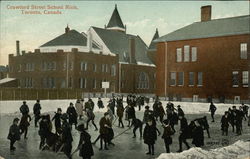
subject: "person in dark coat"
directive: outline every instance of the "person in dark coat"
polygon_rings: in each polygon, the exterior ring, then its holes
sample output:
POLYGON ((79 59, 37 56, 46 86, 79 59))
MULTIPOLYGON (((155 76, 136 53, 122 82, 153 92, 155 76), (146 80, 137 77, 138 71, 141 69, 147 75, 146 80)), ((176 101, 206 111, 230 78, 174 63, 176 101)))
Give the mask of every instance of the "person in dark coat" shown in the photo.
POLYGON ((27 104, 26 105, 26 101, 23 101, 23 105, 21 105, 20 110, 20 111, 22 114, 23 115, 29 114, 29 108, 27 104))
POLYGON ((214 122, 214 115, 217 108, 216 107, 213 103, 214 102, 211 102, 209 110, 211 112, 212 122, 214 122))
POLYGON ((146 123, 147 123, 148 120, 153 118, 154 116, 153 115, 153 111, 149 109, 149 106, 145 106, 145 109, 143 118, 143 122, 146 123))
POLYGON ((245 121, 247 120, 248 116, 248 112, 249 106, 248 106, 243 103, 242 104, 242 108, 244 113, 244 117, 245 121))
POLYGON ((207 118, 205 115, 204 117, 195 119, 194 121, 198 121, 201 126, 202 126, 203 130, 206 130, 208 135, 208 138, 210 138, 209 125, 207 119, 207 118))
POLYGON ((21 120, 19 125, 20 131, 21 129, 21 134, 25 133, 24 134, 24 139, 27 139, 28 128, 30 124, 31 118, 29 114, 24 114, 21 118, 21 120))
POLYGON ((127 112, 128 114, 128 126, 126 127, 130 127, 131 121, 132 119, 136 118, 135 111, 134 107, 130 105, 129 104, 127 112))
POLYGON ((195 126, 192 132, 192 136, 193 138, 192 144, 193 144, 197 147, 205 146, 204 145, 204 136, 203 129, 199 122, 197 121, 195 121, 195 126))
POLYGON ((84 124, 80 124, 82 125, 78 125, 77 130, 81 133, 80 136, 80 140, 78 146, 79 151, 80 149, 79 156, 83 159, 91 159, 91 156, 95 155, 94 154, 93 148, 91 142, 91 137, 89 133, 85 131, 85 127, 84 124))
POLYGON ((161 102, 159 102, 158 107, 160 120, 161 124, 163 122, 164 114, 165 116, 165 111, 163 107, 161 102))
POLYGON ((143 123, 140 119, 134 118, 132 121, 132 123, 130 127, 130 129, 133 125, 134 126, 133 130, 133 134, 134 134, 133 138, 136 138, 136 131, 139 127, 140 137, 141 139, 142 137, 142 129, 143 123))
POLYGON ((17 149, 14 147, 14 143, 18 140, 20 140, 20 130, 18 124, 19 120, 20 119, 16 118, 13 120, 13 124, 10 126, 8 135, 7 139, 11 140, 10 141, 10 150, 13 151, 17 149))
POLYGON ((160 111, 159 106, 160 102, 157 100, 156 100, 153 105, 153 110, 154 116, 156 120, 157 122, 158 120, 159 115, 160 117, 160 111))
POLYGON ((170 153, 170 147, 169 147, 172 143, 172 137, 171 137, 175 132, 170 125, 170 121, 166 119, 167 120, 164 120, 162 125, 164 129, 164 131, 162 137, 164 141, 165 145, 166 153, 170 153))
POLYGON ((149 120, 146 125, 144 129, 143 135, 144 143, 148 145, 148 152, 146 154, 150 155, 154 155, 154 146, 155 142, 157 139, 157 135, 156 128, 153 124, 152 120, 149 120))
POLYGON ((42 119, 39 123, 39 129, 38 133, 40 137, 40 142, 39 149, 43 150, 43 148, 45 144, 45 142, 51 132, 52 127, 49 120, 49 116, 48 118, 49 115, 42 115, 41 118, 42 119))
POLYGON ((109 106, 112 111, 114 115, 115 113, 115 104, 116 102, 114 98, 110 99, 108 106, 108 108, 109 106))
POLYGON ((180 105, 177 106, 178 118, 180 116, 184 116, 185 115, 183 110, 182 110, 180 105))
POLYGON ((124 108, 123 105, 118 104, 117 109, 118 123, 118 127, 122 126, 120 127, 124 128, 124 125, 122 120, 124 112, 124 108))
POLYGON ((104 105, 102 100, 100 99, 102 98, 98 98, 98 103, 97 104, 99 108, 99 109, 104 108, 104 105))
POLYGON ((73 138, 71 132, 71 126, 67 121, 67 114, 63 113, 61 117, 63 121, 62 128, 62 139, 63 147, 63 151, 68 158, 71 159, 72 159, 71 155, 72 147, 73 138))
POLYGON ((99 131, 100 133, 100 149, 98 150, 102 150, 103 148, 103 140, 104 142, 104 147, 105 145, 104 149, 107 150, 108 150, 107 144, 108 142, 109 128, 111 128, 111 122, 109 118, 109 113, 105 112, 107 113, 104 113, 104 117, 101 118, 99 123, 100 127, 99 131))
POLYGON ((39 119, 40 119, 41 109, 40 100, 36 100, 38 101, 34 104, 33 111, 33 113, 35 117, 34 123, 35 121, 35 127, 39 127, 38 126, 37 124, 39 119))
POLYGON ((222 135, 226 135, 227 137, 228 133, 229 121, 230 120, 228 115, 228 111, 227 110, 223 116, 222 115, 221 121, 221 125, 222 135))
POLYGON ((237 135, 241 135, 242 133, 242 122, 244 115, 244 111, 243 113, 242 107, 239 107, 239 110, 236 110, 236 131, 237 135))
POLYGON ((88 119, 87 120, 87 124, 86 129, 88 129, 89 122, 91 121, 95 128, 95 131, 99 130, 98 129, 94 121, 95 117, 95 114, 92 112, 94 111, 88 108, 86 108, 86 112, 88 119))
POLYGON ((70 105, 67 109, 66 113, 68 114, 69 118, 69 123, 71 127, 72 127, 72 126, 74 123, 76 128, 77 124, 77 113, 74 106, 73 107, 73 103, 70 103, 70 105))
POLYGON ((190 147, 187 142, 186 140, 188 136, 187 136, 189 132, 188 131, 188 126, 187 119, 183 116, 181 116, 179 117, 180 121, 180 128, 179 143, 179 150, 176 152, 182 152, 182 143, 186 143, 185 144, 188 150, 190 147))
POLYGON ((62 128, 61 123, 61 118, 62 112, 61 108, 58 108, 57 111, 52 119, 52 121, 55 120, 54 124, 55 126, 56 133, 57 135, 59 131, 60 132, 62 128))

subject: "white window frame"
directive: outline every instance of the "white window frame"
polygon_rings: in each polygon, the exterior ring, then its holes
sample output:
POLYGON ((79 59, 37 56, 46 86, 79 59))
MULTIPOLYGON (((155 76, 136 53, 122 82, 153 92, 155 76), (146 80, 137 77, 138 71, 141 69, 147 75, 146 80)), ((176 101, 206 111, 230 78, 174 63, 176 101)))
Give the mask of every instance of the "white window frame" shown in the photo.
POLYGON ((199 87, 203 86, 203 72, 198 72, 197 75, 197 86, 199 87), (199 78, 199 74, 201 74, 201 78, 199 78), (201 85, 199 82, 201 79, 201 85))
POLYGON ((176 62, 182 62, 182 48, 177 48, 176 51, 176 62))
POLYGON ((196 62, 197 60, 197 47, 192 47, 191 49, 191 53, 192 55, 191 60, 192 62, 196 62))
POLYGON ((93 64, 93 71, 96 72, 97 72, 97 64, 93 64))
POLYGON ((183 86, 184 86, 184 72, 178 72, 177 75, 178 73, 178 81, 177 82, 178 86, 183 86), (182 75, 183 78, 182 79, 182 84, 180 85, 179 82, 180 77, 179 74, 182 73, 183 77, 182 75))
POLYGON ((247 71, 242 71, 242 87, 248 87, 249 85, 249 72, 247 71))
POLYGON ((241 43, 240 46, 240 58, 243 59, 247 59, 248 58, 247 55, 247 43, 241 43))
POLYGON ((96 89, 96 79, 93 79, 93 89, 96 89))
POLYGON ((170 86, 176 86, 176 78, 176 72, 170 72, 170 86), (175 83, 173 85, 172 83, 172 79, 173 81, 174 79, 175 83), (173 79, 172 77, 173 77, 175 78, 173 79), (173 76, 171 75, 175 75, 173 76))
POLYGON ((185 45, 184 48, 184 62, 189 62, 190 60, 190 46, 189 45, 185 45))
POLYGON ((189 73, 188 81, 188 85, 192 87, 192 85, 193 87, 195 83, 195 79, 194 76, 195 78, 195 73, 193 72, 189 72, 188 75, 189 73), (191 80, 190 76, 191 78, 191 73, 193 77, 193 84, 190 84, 191 82, 190 78, 191 80))
MULTIPOLYGON (((238 78, 237 76, 238 80, 238 84, 239 82, 239 71, 233 71, 232 73, 232 77, 236 74, 237 74, 238 78)), ((239 87, 239 83, 238 85, 234 85, 232 82, 232 87, 235 87, 233 88, 239 87)), ((233 79, 234 78, 232 78, 232 79, 233 79)))

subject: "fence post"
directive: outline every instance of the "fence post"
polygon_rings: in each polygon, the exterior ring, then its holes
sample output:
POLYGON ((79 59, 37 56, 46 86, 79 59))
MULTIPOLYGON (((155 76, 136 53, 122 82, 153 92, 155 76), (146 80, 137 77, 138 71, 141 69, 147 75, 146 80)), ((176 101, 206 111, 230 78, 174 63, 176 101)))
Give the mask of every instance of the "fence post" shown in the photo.
POLYGON ((37 93, 37 99, 39 99, 38 90, 37 91, 36 95, 37 93))
POLYGON ((15 89, 13 92, 14 99, 15 101, 15 95, 16 97, 15 93, 15 89))
POLYGON ((57 89, 57 99, 59 99, 59 94, 57 89))
POLYGON ((48 92, 48 97, 47 97, 49 100, 49 89, 48 92))
POLYGON ((1 102, 3 100, 2 95, 2 89, 1 92, 1 102))
POLYGON ((67 89, 67 99, 69 99, 69 94, 67 89))

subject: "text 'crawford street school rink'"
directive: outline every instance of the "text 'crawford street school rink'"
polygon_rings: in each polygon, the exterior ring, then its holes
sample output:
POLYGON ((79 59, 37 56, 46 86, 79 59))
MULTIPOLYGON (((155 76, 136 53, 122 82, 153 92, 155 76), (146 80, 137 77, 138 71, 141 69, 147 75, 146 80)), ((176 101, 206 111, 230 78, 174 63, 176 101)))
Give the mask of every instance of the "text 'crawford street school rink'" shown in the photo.
MULTIPOLYGON (((139 137, 139 133, 137 129, 137 138, 132 138, 133 134, 132 129, 126 132, 113 140, 114 146, 110 146, 110 149, 106 151, 99 151, 99 141, 93 146, 94 150, 94 154, 93 158, 100 159, 132 159, 130 158, 139 159, 146 159, 157 158, 161 159, 170 158, 194 158, 192 159, 201 158, 246 158, 250 156, 250 142, 248 141, 250 138, 250 128, 247 124, 247 121, 243 120, 243 130, 242 135, 238 136, 232 132, 232 128, 230 126, 228 136, 221 136, 221 126, 220 121, 222 114, 233 104, 215 104, 218 110, 216 112, 214 124, 211 122, 211 118, 208 111, 209 103, 205 103, 173 102, 176 106, 180 104, 186 115, 188 122, 196 118, 200 118, 206 115, 209 122, 211 138, 207 138, 207 134, 204 130, 205 144, 202 149, 196 148, 191 144, 192 140, 188 139, 188 143, 194 147, 186 151, 181 152, 183 153, 175 153, 179 147, 178 139, 179 135, 179 124, 174 128, 178 131, 173 136, 173 143, 170 147, 171 154, 161 154, 165 152, 164 140, 158 135, 155 147, 155 156, 146 156, 147 146, 139 137)), ((22 135, 20 142, 19 140, 16 144, 17 150, 13 152, 10 152, 9 147, 9 141, 7 138, 9 127, 15 117, 20 117, 19 108, 23 101, 0 101, 0 156, 7 159, 66 159, 67 157, 62 153, 56 153, 48 151, 40 151, 39 146, 40 138, 38 134, 38 128, 34 128, 34 122, 32 119, 28 134, 28 139, 24 140, 22 135)), ((47 112, 52 116, 58 107, 62 108, 63 112, 65 112, 70 102, 75 103, 75 100, 46 100, 41 101, 42 113, 47 112)), ((96 114, 95 122, 98 123, 103 114, 106 110, 106 108, 100 109, 96 106, 97 99, 92 99, 95 103, 95 116, 96 114)), ((72 133, 74 139, 72 151, 75 150, 79 141, 79 133, 73 126, 72 133)), ((92 142, 96 139, 99 134, 99 131, 94 131, 94 127, 91 123, 88 132, 90 133, 92 142)), ((117 127, 118 123, 117 119, 113 126, 114 131, 116 135, 127 129, 127 127, 123 128, 117 127)), ((136 107, 136 117, 142 120, 143 116, 144 108, 140 112, 136 107)), ((26 101, 31 111, 35 102, 36 101, 26 101)), ((163 133, 163 129, 158 121, 157 125, 158 129, 163 133)), ((77 152, 72 158, 78 159, 80 158, 77 152)), ((103 99, 104 105, 107 106, 108 99, 103 99)), ((162 101, 164 108, 165 108, 167 102, 162 101)), ((149 106, 152 109, 153 102, 150 102, 149 106)), ((124 106, 126 106, 126 102, 124 100, 124 106)), ((127 125, 127 121, 123 122, 127 125)), ((79 122, 84 122, 84 120, 79 122)), ((53 132, 55 131, 53 127, 53 132)))

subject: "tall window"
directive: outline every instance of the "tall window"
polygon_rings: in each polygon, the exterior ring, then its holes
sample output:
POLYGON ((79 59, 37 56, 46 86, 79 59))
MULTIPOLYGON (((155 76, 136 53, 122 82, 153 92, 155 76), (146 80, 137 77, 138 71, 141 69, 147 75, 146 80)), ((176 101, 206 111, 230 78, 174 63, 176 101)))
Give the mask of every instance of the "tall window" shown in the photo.
POLYGON ((184 48, 184 62, 189 62, 190 58, 190 54, 189 56, 190 53, 189 48, 190 50, 190 46, 189 45, 185 45, 184 48))
POLYGON ((240 46, 240 55, 241 59, 247 59, 247 43, 241 43, 240 46))
POLYGON ((63 70, 66 70, 67 68, 67 64, 65 60, 63 63, 63 70))
POLYGON ((97 64, 93 64, 93 71, 96 72, 97 72, 97 64))
POLYGON ((189 72, 189 86, 194 86, 194 72, 189 72))
POLYGON ((243 87, 248 87, 249 79, 249 72, 247 71, 242 71, 242 83, 243 87))
POLYGON ((184 84, 184 72, 178 72, 178 86, 183 86, 184 84))
POLYGON ((111 67, 111 76, 116 76, 116 65, 114 63, 111 67))
POLYGON ((81 62, 81 71, 87 71, 87 62, 81 62))
POLYGON ((170 84, 171 86, 175 86, 176 84, 176 72, 170 72, 170 84))
POLYGON ((79 80, 80 84, 80 88, 86 88, 86 78, 80 78, 80 82, 79 80))
POLYGON ((198 61, 197 60, 197 47, 192 47, 192 62, 198 61))
POLYGON ((102 65, 102 72, 105 72, 105 66, 107 65, 103 64, 102 65))
POLYGON ((28 71, 34 71, 35 64, 33 63, 26 63, 26 67, 25 70, 28 71))
POLYGON ((22 70, 22 64, 19 64, 18 68, 18 72, 21 72, 22 70))
POLYGON ((74 65, 73 67, 73 62, 72 60, 69 64, 69 69, 72 70, 73 70, 74 65))
POLYGON ((92 84, 92 88, 95 89, 96 89, 96 79, 93 79, 92 84))
MULTIPOLYGON (((43 63, 42 61, 42 69, 43 71, 47 71, 56 70, 56 62, 54 61, 50 61, 48 62, 44 61, 43 63)), ((34 67, 33 65, 32 67, 34 67)))
POLYGON ((138 89, 148 89, 149 87, 149 78, 147 74, 148 73, 142 72, 139 73, 138 82, 138 89))
POLYGON ((106 72, 108 72, 108 64, 106 64, 105 69, 106 72))
POLYGON ((176 51, 176 56, 177 62, 182 62, 182 49, 181 48, 177 48, 176 51))
POLYGON ((237 71, 233 71, 232 74, 232 86, 234 87, 238 87, 239 85, 239 79, 238 75, 239 77, 239 72, 237 71))
POLYGON ((200 86, 204 85, 203 84, 203 73, 202 72, 198 72, 198 81, 197 85, 200 86))
POLYGON ((24 79, 24 87, 27 88, 32 88, 33 86, 33 79, 30 77, 28 77, 24 79))

